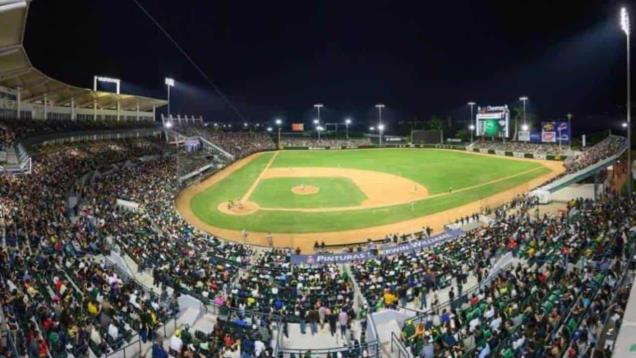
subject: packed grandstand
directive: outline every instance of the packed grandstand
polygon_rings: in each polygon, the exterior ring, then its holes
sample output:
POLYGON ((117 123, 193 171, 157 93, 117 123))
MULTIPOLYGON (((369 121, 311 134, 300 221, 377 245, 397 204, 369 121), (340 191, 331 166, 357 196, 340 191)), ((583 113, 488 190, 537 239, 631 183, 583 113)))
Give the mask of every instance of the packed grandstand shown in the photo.
MULTIPOLYGON (((348 138, 281 137, 262 128, 236 128, 205 125, 202 120, 160 126, 154 121, 155 109, 164 105, 164 100, 91 91, 52 80, 31 66, 22 44, 23 27, 17 26, 13 34, 20 51, 0 52, 0 64, 16 64, 27 72, 0 67, 0 344, 1 357, 207 357, 426 357, 608 357, 613 353, 628 306, 634 275, 634 207, 622 190, 629 169, 623 156, 628 146, 625 137, 610 135, 591 146, 565 150, 560 145, 480 140, 450 147, 453 151, 469 151, 492 155, 564 158, 565 171, 551 182, 589 180, 588 172, 594 172, 594 198, 573 197, 556 205, 547 205, 530 191, 495 207, 485 205, 469 215, 448 217, 444 230, 436 232, 426 225, 382 237, 362 237, 353 245, 326 245, 318 239, 311 253, 290 245, 253 245, 204 232, 185 220, 174 204, 181 190, 254 154, 288 148, 360 148, 377 146, 371 135, 348 138), (54 81, 60 90, 42 93, 38 86, 21 88, 14 84, 34 82, 54 81), (59 106, 47 102, 47 96, 55 99, 59 106)), ((20 20, 25 21, 26 7, 11 8, 20 20)))
MULTIPOLYGON (((556 215, 540 214, 536 199, 521 195, 508 205, 456 221, 466 231, 459 237, 423 250, 389 255, 344 265, 298 266, 289 261, 294 249, 269 249, 229 242, 197 230, 184 221, 174 207, 174 198, 179 190, 174 162, 178 150, 161 136, 133 139, 85 141, 31 147, 33 166, 31 175, 6 175, 1 178, 3 230, 2 268, 3 314, 13 346, 5 346, 5 353, 60 356, 110 356, 134 342, 147 345, 145 352, 159 357, 162 350, 184 356, 227 356, 244 351, 259 357, 285 353, 282 337, 320 334, 342 338, 332 353, 349 356, 377 356, 384 350, 379 346, 384 333, 376 331, 373 315, 392 310, 405 316, 392 338, 415 356, 535 356, 585 356, 592 351, 602 354, 609 323, 616 327, 630 294, 626 267, 632 252, 630 207, 623 197, 609 191, 596 201, 576 200, 556 215), (185 296, 198 300, 214 320, 213 329, 199 329, 196 322, 182 323, 185 296), (112 259, 121 256, 134 270, 112 259), (134 209, 121 204, 121 200, 140 205, 134 209), (482 215, 490 218, 487 225, 479 220, 482 215)), ((183 131, 206 136, 237 158, 274 147, 274 141, 264 133, 222 132, 207 133, 193 127, 183 131)), ((576 156, 580 167, 593 164, 616 153, 624 143, 619 137, 610 137, 576 156)), ((350 250, 381 250, 384 246, 429 239, 434 233, 425 230, 391 237, 350 250)), ((13 131, 14 122, 1 124, 11 141, 2 142, 6 147, 55 123, 30 121, 28 131, 13 131)), ((64 126, 71 131, 83 129, 86 123, 64 126)), ((118 127, 112 123, 92 123, 92 127, 118 127)), ((287 354, 307 354, 311 345, 287 354)))

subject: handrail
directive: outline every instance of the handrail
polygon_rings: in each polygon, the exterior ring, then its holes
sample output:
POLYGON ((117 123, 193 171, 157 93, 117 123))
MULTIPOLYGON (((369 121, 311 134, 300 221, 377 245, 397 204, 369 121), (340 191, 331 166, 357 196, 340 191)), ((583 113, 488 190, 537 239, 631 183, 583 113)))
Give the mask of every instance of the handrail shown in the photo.
POLYGON ((412 355, 404 345, 400 337, 393 332, 391 332, 390 351, 392 354, 393 352, 394 345, 397 350, 398 356, 398 358, 410 358, 413 356, 412 355))

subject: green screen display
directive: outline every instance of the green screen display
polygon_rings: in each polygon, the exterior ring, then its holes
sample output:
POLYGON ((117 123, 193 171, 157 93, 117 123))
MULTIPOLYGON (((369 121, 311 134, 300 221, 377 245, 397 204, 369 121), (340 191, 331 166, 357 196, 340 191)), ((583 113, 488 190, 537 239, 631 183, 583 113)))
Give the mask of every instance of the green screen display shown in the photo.
POLYGON ((501 129, 499 123, 497 119, 488 119, 490 120, 486 120, 482 123, 483 125, 483 134, 486 136, 493 136, 491 137, 498 136, 498 135, 501 129))

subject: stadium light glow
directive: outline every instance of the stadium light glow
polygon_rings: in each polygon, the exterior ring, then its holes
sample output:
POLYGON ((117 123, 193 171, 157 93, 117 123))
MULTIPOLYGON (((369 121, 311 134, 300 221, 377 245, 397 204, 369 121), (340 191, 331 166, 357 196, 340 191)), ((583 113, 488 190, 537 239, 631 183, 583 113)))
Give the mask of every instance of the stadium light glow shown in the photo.
POLYGON ((627 122, 622 122, 621 124, 623 128, 627 128, 627 122))
POLYGON ((473 131, 475 130, 476 126, 476 118, 474 118, 474 113, 473 115, 474 109, 475 104, 476 106, 476 102, 472 101, 470 101, 466 104, 470 107, 470 114, 471 116, 469 120, 470 126, 471 127, 473 127, 469 129, 471 130, 470 134, 470 138, 471 144, 473 141, 473 131))
POLYGON ((351 118, 346 118, 345 121, 346 135, 346 139, 349 139, 349 134, 348 130, 349 126, 352 122, 351 118))
POLYGON ((626 8, 624 6, 621 10, 620 17, 621 27, 623 31, 626 35, 630 35, 630 27, 629 16, 626 8))
POLYGON ((382 144, 382 132, 384 128, 384 126, 382 123, 382 109, 385 108, 385 105, 381 103, 379 103, 374 106, 378 109, 378 129, 380 133, 379 138, 379 145, 381 148, 382 144))
POLYGON ((318 125, 320 121, 318 120, 320 119, 314 119, 313 122, 314 125, 318 125))
MULTIPOLYGON (((522 128, 527 126, 526 107, 526 102, 528 101, 528 97, 526 96, 522 96, 518 99, 523 102, 523 124, 522 128)), ((515 126, 516 124, 516 118, 515 120, 515 126)), ((522 129, 525 131, 528 129, 522 129)), ((517 135, 517 133, 514 134, 517 135)), ((515 129, 516 131, 516 128, 515 129)))
POLYGON ((475 126, 472 124, 470 124, 469 127, 470 130, 473 131, 475 130, 475 126))
POLYGON ((522 126, 522 130, 524 131, 528 131, 529 127, 527 124, 523 124, 522 126))
POLYGON ((272 132, 273 128, 271 127, 267 127, 267 132, 272 132))
MULTIPOLYGON (((627 91, 626 89, 627 103, 626 110, 627 114, 626 118, 627 134, 627 143, 631 146, 632 142, 631 135, 631 69, 630 46, 630 32, 631 32, 628 13, 626 8, 622 7, 620 13, 620 23, 622 30, 626 36, 626 61, 627 65, 626 74, 626 83, 627 91)), ((627 192, 628 196, 628 202, 631 208, 633 185, 633 180, 632 176, 628 174, 628 178, 627 182, 628 186, 627 192)), ((632 160, 631 155, 631 150, 627 150, 627 158, 628 166, 631 166, 632 160)), ((631 174, 631 167, 629 169, 631 174)))
POLYGON ((249 124, 246 122, 244 122, 243 125, 244 127, 248 127, 249 124))
POLYGON ((164 127, 168 129, 172 128, 173 125, 172 122, 168 121, 169 122, 165 122, 164 127))
POLYGON ((167 90, 167 112, 169 116, 171 114, 170 107, 170 88, 175 86, 175 80, 172 78, 166 77, 164 80, 167 90))
POLYGON ((375 129, 376 128, 372 126, 370 127, 369 128, 370 131, 374 131, 375 129))
POLYGON ((282 125, 282 121, 279 117, 278 119, 275 119, 275 124, 278 126, 282 125))

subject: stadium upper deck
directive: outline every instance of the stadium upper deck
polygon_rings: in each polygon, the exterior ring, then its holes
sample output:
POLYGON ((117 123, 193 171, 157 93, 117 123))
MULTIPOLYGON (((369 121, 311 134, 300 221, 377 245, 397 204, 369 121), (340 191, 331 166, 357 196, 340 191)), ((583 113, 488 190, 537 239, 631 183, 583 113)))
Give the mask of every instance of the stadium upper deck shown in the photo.
POLYGON ((35 68, 31 62, 23 45, 23 41, 27 19, 30 0, 0 0, 0 38, 0 118, 7 118, 91 120, 105 119, 110 120, 155 120, 155 109, 166 104, 165 100, 132 95, 93 90, 74 86, 52 78, 35 68))

